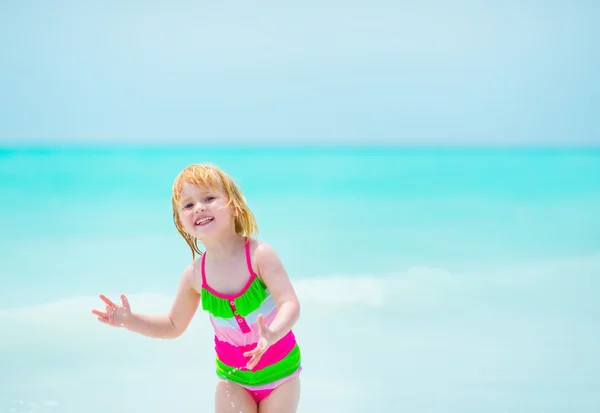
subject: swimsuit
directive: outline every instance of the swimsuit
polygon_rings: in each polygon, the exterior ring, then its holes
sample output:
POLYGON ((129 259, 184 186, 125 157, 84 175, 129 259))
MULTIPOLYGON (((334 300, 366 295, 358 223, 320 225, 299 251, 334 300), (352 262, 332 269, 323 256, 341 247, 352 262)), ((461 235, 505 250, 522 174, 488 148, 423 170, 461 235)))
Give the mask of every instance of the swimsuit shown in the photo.
POLYGON ((222 294, 212 289, 206 282, 205 267, 206 252, 203 254, 201 263, 202 281, 201 301, 203 310, 209 311, 209 317, 213 326, 216 355, 216 374, 220 377, 238 384, 245 388, 257 403, 264 399, 281 383, 300 374, 302 369, 300 350, 292 331, 270 346, 253 369, 249 370, 246 366, 251 357, 244 357, 242 354, 255 348, 259 338, 258 315, 262 314, 265 325, 269 326, 277 314, 277 310, 274 299, 264 284, 253 271, 251 262, 248 239, 245 241, 246 261, 250 276, 244 288, 237 294, 222 294))

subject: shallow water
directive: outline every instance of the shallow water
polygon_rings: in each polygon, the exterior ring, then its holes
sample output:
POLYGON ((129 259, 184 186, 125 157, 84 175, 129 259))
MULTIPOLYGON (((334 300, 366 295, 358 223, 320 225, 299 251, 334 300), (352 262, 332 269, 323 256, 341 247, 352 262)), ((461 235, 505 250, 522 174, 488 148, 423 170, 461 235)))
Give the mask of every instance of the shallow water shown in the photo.
POLYGON ((594 412, 600 410, 599 307, 594 297, 600 281, 600 151, 550 151, 327 149, 291 150, 260 148, 245 154, 237 148, 143 150, 130 148, 80 149, 0 150, 0 244, 3 288, 0 292, 0 412, 31 412, 212 411, 215 377, 211 330, 205 314, 200 312, 185 335, 176 340, 153 340, 101 325, 89 311, 100 305, 99 291, 117 299, 120 292, 128 293, 134 311, 167 311, 180 273, 191 256, 172 226, 169 200, 171 183, 178 171, 190 162, 213 161, 237 177, 259 221, 261 236, 281 254, 302 302, 302 316, 295 329, 303 356, 301 412, 363 411, 460 412, 594 412))

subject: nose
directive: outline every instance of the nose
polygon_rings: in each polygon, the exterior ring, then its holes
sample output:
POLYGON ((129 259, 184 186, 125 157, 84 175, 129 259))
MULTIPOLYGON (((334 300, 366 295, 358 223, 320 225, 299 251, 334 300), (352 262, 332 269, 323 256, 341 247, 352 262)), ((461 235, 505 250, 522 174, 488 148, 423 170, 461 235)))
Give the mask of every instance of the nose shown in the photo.
POLYGON ((202 203, 200 202, 196 204, 195 208, 195 212, 204 211, 205 209, 205 205, 202 203))

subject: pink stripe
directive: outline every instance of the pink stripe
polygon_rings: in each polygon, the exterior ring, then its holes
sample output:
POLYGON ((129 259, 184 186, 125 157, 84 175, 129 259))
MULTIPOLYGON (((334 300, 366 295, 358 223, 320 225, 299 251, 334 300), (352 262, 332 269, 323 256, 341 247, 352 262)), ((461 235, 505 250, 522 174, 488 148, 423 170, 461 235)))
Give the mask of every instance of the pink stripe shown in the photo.
POLYGON ((270 390, 275 388, 281 384, 282 383, 292 378, 297 376, 301 373, 302 369, 301 365, 295 372, 288 376, 274 382, 258 386, 243 385, 239 384, 243 387, 249 390, 254 391, 270 390))
MULTIPOLYGON (((235 346, 223 341, 218 340, 215 335, 215 350, 220 361, 229 366, 237 368, 241 370, 248 370, 245 365, 252 357, 244 357, 243 353, 251 350, 256 347, 257 343, 243 346, 235 346)), ((295 336, 291 331, 275 344, 268 348, 252 371, 260 370, 270 365, 280 361, 293 349, 296 344, 295 336)))
MULTIPOLYGON (((258 342, 258 323, 249 324, 250 333, 243 333, 239 327, 227 327, 219 326, 211 320, 216 337, 220 340, 231 344, 235 346, 243 346, 258 342)), ((269 326, 273 321, 277 314, 277 308, 274 308, 268 315, 264 316, 265 325, 269 326)))
POLYGON ((246 236, 246 243, 245 250, 247 266, 250 274, 256 277, 257 276, 253 270, 251 261, 250 248, 250 241, 246 236))

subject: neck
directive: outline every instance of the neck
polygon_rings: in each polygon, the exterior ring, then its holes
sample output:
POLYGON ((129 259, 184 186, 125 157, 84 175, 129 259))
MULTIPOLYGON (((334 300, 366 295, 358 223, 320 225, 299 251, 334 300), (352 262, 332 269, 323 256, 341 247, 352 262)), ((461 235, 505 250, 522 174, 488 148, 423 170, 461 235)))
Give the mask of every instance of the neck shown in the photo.
POLYGON ((244 247, 245 239, 234 232, 230 232, 216 238, 203 240, 202 241, 207 253, 209 253, 212 259, 217 259, 217 260, 229 257, 238 251, 239 251, 240 246, 244 247))

